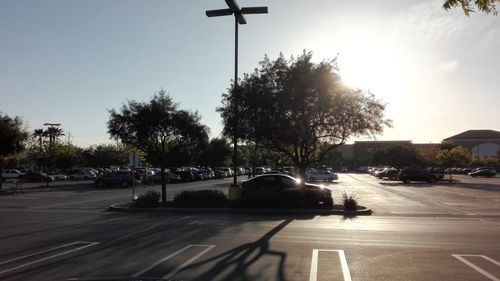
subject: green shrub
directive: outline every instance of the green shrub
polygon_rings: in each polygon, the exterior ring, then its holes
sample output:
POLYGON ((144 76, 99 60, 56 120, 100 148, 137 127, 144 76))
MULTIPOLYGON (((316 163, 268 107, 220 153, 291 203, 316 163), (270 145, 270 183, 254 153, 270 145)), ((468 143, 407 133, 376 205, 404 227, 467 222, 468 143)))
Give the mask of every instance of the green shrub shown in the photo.
POLYGON ((207 208, 214 208, 229 207, 229 201, 226 195, 222 191, 218 190, 200 190, 198 191, 184 191, 176 195, 173 202, 173 207, 183 207, 188 208, 192 207, 207 208))
POLYGON ((139 195, 138 198, 133 201, 133 205, 137 207, 155 207, 159 205, 160 193, 152 190, 151 190, 143 194, 139 195))
POLYGON ((358 204, 357 202, 358 198, 356 193, 349 193, 345 191, 344 191, 342 195, 343 197, 343 205, 345 210, 357 210, 358 204))

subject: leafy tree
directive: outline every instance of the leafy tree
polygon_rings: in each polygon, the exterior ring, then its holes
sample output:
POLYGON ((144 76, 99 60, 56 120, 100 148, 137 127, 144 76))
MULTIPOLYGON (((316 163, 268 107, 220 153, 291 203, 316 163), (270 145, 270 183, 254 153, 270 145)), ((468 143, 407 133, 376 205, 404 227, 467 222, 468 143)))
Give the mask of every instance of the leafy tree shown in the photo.
MULTIPOLYGON (((200 159, 200 164, 204 166, 218 167, 230 165, 231 153, 231 148, 229 142, 224 138, 213 138, 208 144, 206 148, 202 153, 200 159)), ((240 148, 240 154, 242 152, 240 148)))
POLYGON ((490 157, 480 156, 478 157, 471 157, 473 158, 471 161, 471 165, 477 167, 494 167, 500 164, 500 163, 499 159, 490 157))
POLYGON ((83 149, 72 144, 68 143, 55 143, 53 150, 53 163, 55 168, 64 172, 69 172, 73 170, 78 167, 81 167, 84 163, 83 153, 83 149))
MULTIPOLYGON (((470 152, 465 147, 458 146, 450 150, 440 150, 436 157, 436 161, 441 165, 445 167, 462 167, 467 165, 471 162, 472 158, 470 152)), ((452 175, 450 171, 450 176, 449 180, 452 181, 452 175)))
MULTIPOLYGON (((11 155, 16 154, 20 152, 24 149, 24 143, 28 137, 28 133, 25 128, 23 122, 21 118, 17 116, 13 118, 7 115, 0 112, 0 175, 4 170, 4 163, 6 158, 11 155)), ((2 187, 2 182, 0 179, 0 191, 2 187)))
POLYGON ((85 160, 87 166, 98 168, 103 168, 111 166, 122 166, 127 165, 130 151, 127 147, 121 144, 100 144, 102 145, 97 145, 86 148, 83 152, 85 160))
POLYGON ((437 154, 440 150, 440 145, 434 145, 428 149, 418 151, 418 157, 421 161, 424 166, 430 167, 437 166, 436 159, 437 154))
POLYGON ((327 153, 345 142, 349 137, 379 134, 385 125, 390 125, 390 121, 383 118, 385 106, 370 93, 365 93, 358 89, 351 89, 342 84, 337 67, 336 60, 326 60, 318 64, 312 63, 312 52, 305 52, 298 57, 287 60, 282 55, 273 62, 266 57, 260 64, 260 68, 249 74, 245 74, 239 87, 230 89, 228 93, 223 95, 222 105, 218 110, 223 119, 225 136, 237 135, 238 139, 264 147, 283 154, 290 158, 298 169, 299 175, 303 177, 308 166, 319 162, 327 153), (235 111, 234 103, 238 105, 235 111))
POLYGON ((319 164, 324 167, 332 167, 335 169, 339 169, 342 167, 343 161, 341 154, 341 153, 335 150, 332 150, 328 152, 319 164))
POLYGON ((174 153, 185 148, 196 147, 200 146, 207 142, 208 138, 208 128, 200 123, 201 118, 197 112, 193 113, 185 110, 179 110, 177 106, 163 89, 148 102, 127 101, 118 112, 114 109, 110 110, 110 118, 108 122, 108 132, 113 138, 118 139, 126 145, 140 149, 146 153, 150 161, 161 167, 162 191, 162 201, 166 202, 165 168, 173 163, 169 162, 169 157, 174 153))
POLYGON ((387 165, 399 168, 404 167, 413 166, 420 163, 419 155, 415 148, 411 146, 395 145, 382 150, 374 152, 374 163, 381 165, 387 165))
POLYGON ((443 8, 447 10, 458 7, 461 7, 465 15, 469 17, 470 13, 475 11, 475 8, 481 12, 488 14, 492 14, 496 15, 497 13, 495 3, 500 0, 446 0, 443 5, 443 8))

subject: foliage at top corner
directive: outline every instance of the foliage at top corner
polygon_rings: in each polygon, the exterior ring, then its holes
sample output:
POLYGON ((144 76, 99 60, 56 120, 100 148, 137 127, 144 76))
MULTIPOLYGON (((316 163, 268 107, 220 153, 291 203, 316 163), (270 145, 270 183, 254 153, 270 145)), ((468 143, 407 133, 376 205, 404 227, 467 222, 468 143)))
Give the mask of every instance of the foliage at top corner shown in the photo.
POLYGON ((238 87, 230 89, 228 93, 223 95, 222 106, 217 109, 223 119, 225 136, 237 135, 243 141, 256 144, 287 155, 299 169, 304 169, 308 166, 321 160, 327 153, 353 136, 376 135, 383 131, 384 126, 391 126, 391 121, 384 118, 385 104, 376 98, 372 93, 350 88, 343 84, 337 68, 336 59, 313 63, 312 53, 304 51, 299 57, 286 59, 281 55, 275 60, 270 60, 267 56, 260 64, 260 68, 249 74, 245 74, 238 87))
POLYGON ((499 0, 446 0, 443 5, 443 8, 447 10, 458 7, 461 7, 465 15, 468 16, 477 9, 477 10, 486 14, 490 14, 497 15, 497 12, 495 2, 499 2, 499 0))

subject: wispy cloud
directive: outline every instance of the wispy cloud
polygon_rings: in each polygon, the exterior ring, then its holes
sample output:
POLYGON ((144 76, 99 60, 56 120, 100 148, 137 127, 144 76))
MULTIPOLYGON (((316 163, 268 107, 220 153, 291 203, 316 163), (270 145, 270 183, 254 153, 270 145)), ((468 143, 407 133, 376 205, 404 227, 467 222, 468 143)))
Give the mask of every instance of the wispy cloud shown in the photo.
POLYGON ((448 72, 453 71, 458 68, 459 64, 459 61, 457 60, 453 60, 449 61, 446 61, 439 64, 436 68, 437 72, 438 71, 448 72))
POLYGON ((461 9, 454 9, 447 11, 442 8, 442 1, 431 0, 427 0, 414 5, 389 18, 390 33, 398 39, 419 47, 430 48, 443 43, 446 43, 462 35, 475 37, 479 34, 483 35, 487 35, 491 33, 498 33, 500 29, 499 18, 495 16, 487 15, 480 13, 474 13, 469 17, 465 16, 461 9))

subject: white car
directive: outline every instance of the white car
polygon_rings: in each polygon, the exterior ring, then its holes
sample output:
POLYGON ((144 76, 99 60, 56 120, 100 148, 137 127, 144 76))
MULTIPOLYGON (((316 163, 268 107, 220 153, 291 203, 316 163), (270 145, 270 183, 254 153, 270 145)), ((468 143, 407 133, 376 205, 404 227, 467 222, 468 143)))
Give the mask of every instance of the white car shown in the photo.
POLYGON ((56 181, 63 181, 67 179, 67 176, 63 174, 50 174, 51 177, 56 181))
POLYGON ((16 179, 20 177, 20 176, 24 174, 22 173, 18 170, 12 169, 6 169, 8 170, 4 170, 4 171, 1 175, 2 180, 12 179, 16 179))
POLYGON ((306 173, 306 181, 312 182, 315 181, 330 181, 337 180, 338 178, 337 174, 333 173, 335 172, 327 171, 312 171, 306 173))
POLYGON ((85 172, 78 172, 73 174, 69 176, 70 180, 92 180, 96 179, 97 175, 92 172, 88 172, 89 171, 85 172))

